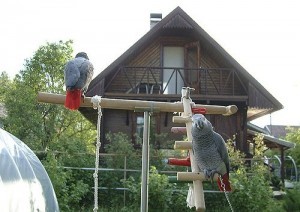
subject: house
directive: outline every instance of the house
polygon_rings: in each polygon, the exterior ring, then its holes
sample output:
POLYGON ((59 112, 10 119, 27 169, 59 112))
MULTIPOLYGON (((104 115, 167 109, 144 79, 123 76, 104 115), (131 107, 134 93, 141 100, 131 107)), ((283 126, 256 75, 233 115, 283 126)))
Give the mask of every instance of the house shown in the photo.
MULTIPOLYGON (((249 152, 249 144, 247 140, 247 123, 250 121, 283 108, 282 104, 276 99, 207 33, 186 13, 179 6, 161 20, 161 14, 151 14, 151 18, 156 18, 156 21, 152 22, 150 30, 98 75, 92 81, 87 92, 86 96, 92 96, 97 95, 108 98, 114 98, 173 102, 181 100, 181 87, 191 87, 195 89, 191 96, 192 100, 197 104, 226 105, 234 105, 238 106, 238 112, 232 116, 212 115, 207 115, 215 129, 226 140, 236 134, 236 147, 245 152, 249 152)), ((101 138, 106 144, 105 135, 109 132, 125 132, 132 140, 133 144, 138 145, 136 135, 140 133, 143 125, 143 114, 131 111, 108 109, 104 109, 103 113, 101 138)), ((172 122, 173 113, 160 113, 152 115, 153 130, 155 134, 167 133, 169 140, 181 139, 177 135, 173 135, 170 131, 171 127, 177 125, 172 122)), ((96 124, 97 118, 97 112, 91 108, 81 108, 80 111, 87 119, 96 124)), ((164 145, 164 141, 158 141, 154 144, 159 148, 164 145)))
POLYGON ((288 133, 291 132, 291 129, 297 130, 300 129, 300 126, 294 126, 278 125, 267 125, 263 128, 268 132, 268 134, 275 136, 273 137, 281 138, 285 138, 288 133))

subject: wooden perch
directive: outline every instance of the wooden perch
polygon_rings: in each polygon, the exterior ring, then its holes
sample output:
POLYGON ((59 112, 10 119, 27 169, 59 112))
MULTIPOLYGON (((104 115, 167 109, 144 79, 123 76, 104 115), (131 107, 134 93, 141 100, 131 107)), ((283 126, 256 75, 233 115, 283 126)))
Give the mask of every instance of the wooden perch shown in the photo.
MULTIPOLYGON (((148 101, 135 100, 115 99, 105 98, 101 98, 101 107, 104 108, 116 109, 127 110, 135 110, 138 108, 146 108, 150 111, 152 110, 164 112, 183 112, 183 102, 176 102, 172 103, 168 102, 148 101)), ((206 108, 206 114, 216 114, 231 115, 237 112, 237 107, 234 105, 227 106, 205 105, 199 105, 192 103, 190 107, 197 108, 206 108)), ((38 102, 57 104, 64 104, 65 100, 65 95, 41 92, 39 92, 37 98, 38 102)), ((91 101, 91 97, 85 97, 84 102, 81 102, 81 107, 93 107, 91 101)))
MULTIPOLYGON (((208 179, 205 178, 205 176, 203 172, 177 172, 177 180, 180 181, 191 181, 200 180, 201 182, 208 179)), ((216 181, 218 178, 218 174, 215 174, 213 179, 216 181)))
POLYGON ((192 122, 192 121, 191 117, 187 116, 182 117, 184 116, 173 116, 172 121, 172 122, 177 123, 185 123, 192 122))
POLYGON ((187 150, 192 149, 192 142, 190 141, 175 141, 174 148, 175 149, 183 150, 187 150))
POLYGON ((171 130, 172 133, 177 134, 186 134, 187 130, 186 132, 186 127, 172 127, 171 130))

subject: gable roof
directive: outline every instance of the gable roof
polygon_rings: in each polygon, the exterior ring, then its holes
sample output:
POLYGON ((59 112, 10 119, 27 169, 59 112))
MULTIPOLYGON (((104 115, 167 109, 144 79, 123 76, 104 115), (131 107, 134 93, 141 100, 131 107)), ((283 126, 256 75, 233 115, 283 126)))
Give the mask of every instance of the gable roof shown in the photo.
POLYGON ((289 127, 290 129, 294 129, 296 130, 300 129, 300 126, 294 126, 278 125, 267 125, 263 128, 268 132, 268 134, 275 136, 273 137, 281 138, 285 138, 288 132, 289 132, 289 127))
MULTIPOLYGON (((281 147, 285 149, 294 148, 295 148, 296 144, 285 140, 283 139, 277 138, 273 136, 269 135, 263 134, 264 138, 263 138, 266 145, 267 146, 271 148, 276 148, 281 147)), ((258 132, 251 130, 248 129, 247 132, 249 135, 254 136, 258 133, 258 132)))
MULTIPOLYGON (((244 77, 248 79, 250 84, 260 91, 263 96, 272 104, 272 107, 262 110, 259 108, 252 108, 252 111, 249 110, 248 117, 252 117, 248 120, 252 120, 272 112, 274 112, 283 108, 283 105, 274 97, 253 77, 231 56, 227 52, 207 33, 186 13, 179 7, 177 7, 170 13, 153 27, 149 31, 113 62, 96 77, 91 82, 86 96, 101 95, 98 85, 103 78, 109 74, 113 71, 117 71, 119 66, 120 67, 128 61, 135 57, 144 47, 150 44, 153 40, 159 36, 166 35, 180 35, 183 29, 189 31, 191 36, 196 38, 201 41, 204 48, 211 52, 213 52, 217 60, 230 65, 241 73, 244 77)), ((251 105, 248 106, 251 108, 251 105)))
POLYGON ((279 137, 269 134, 269 131, 264 128, 261 128, 249 122, 247 124, 247 131, 248 135, 254 136, 259 133, 263 134, 264 138, 264 141, 267 147, 268 146, 270 148, 276 148, 281 147, 285 149, 294 148, 295 148, 296 144, 286 140, 282 139, 279 137))

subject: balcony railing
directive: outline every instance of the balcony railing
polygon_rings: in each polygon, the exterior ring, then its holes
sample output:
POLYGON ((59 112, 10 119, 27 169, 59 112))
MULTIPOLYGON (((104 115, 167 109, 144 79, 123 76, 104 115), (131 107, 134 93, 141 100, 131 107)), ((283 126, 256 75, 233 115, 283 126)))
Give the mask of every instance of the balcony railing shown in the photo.
POLYGON ((191 87, 196 90, 192 94, 213 95, 229 95, 233 96, 238 95, 247 95, 247 87, 238 73, 234 69, 222 68, 201 68, 197 69, 170 67, 121 67, 118 71, 106 85, 105 88, 105 92, 120 92, 130 94, 176 94, 181 95, 181 91, 182 87, 191 87))

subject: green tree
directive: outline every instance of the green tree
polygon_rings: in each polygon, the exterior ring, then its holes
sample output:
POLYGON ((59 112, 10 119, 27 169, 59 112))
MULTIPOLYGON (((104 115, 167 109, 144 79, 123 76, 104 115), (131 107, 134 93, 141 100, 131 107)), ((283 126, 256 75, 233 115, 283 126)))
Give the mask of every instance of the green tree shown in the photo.
POLYGON ((287 133, 286 140, 290 141, 296 144, 295 148, 289 150, 288 153, 288 154, 292 156, 296 163, 297 164, 299 165, 300 163, 300 129, 297 129, 289 128, 289 133, 287 133))
MULTIPOLYGON (((59 204, 62 211, 77 211, 84 203, 91 204, 91 199, 87 195, 92 186, 91 181, 85 179, 92 179, 92 174, 85 172, 73 170, 67 170, 61 167, 89 167, 94 166, 92 154, 95 148, 94 144, 96 136, 95 127, 89 122, 77 111, 70 111, 66 109, 62 105, 46 104, 37 102, 37 95, 39 91, 55 93, 64 93, 64 76, 63 72, 64 66, 68 60, 72 58, 72 41, 60 41, 56 43, 48 43, 38 48, 31 59, 26 59, 24 67, 14 79, 9 89, 4 90, 0 89, 1 99, 5 105, 7 112, 7 117, 2 120, 5 129, 26 143, 32 150, 36 151, 46 168, 55 188, 59 204), (79 157, 78 154, 84 155, 79 157)), ((5 80, 6 76, 2 73, 1 80, 5 80)))
POLYGON ((9 78, 8 74, 5 72, 1 72, 0 77, 0 103, 4 104, 4 98, 5 94, 8 90, 12 89, 13 84, 11 80, 9 78))
POLYGON ((240 151, 234 150, 233 145, 233 141, 229 140, 227 143, 228 148, 230 157, 232 162, 235 166, 235 169, 233 173, 231 178, 232 186, 234 190, 232 194, 229 195, 233 208, 237 211, 269 211, 270 206, 275 204, 272 198, 272 191, 270 188, 270 178, 267 167, 263 163, 263 159, 265 148, 266 150, 263 140, 263 134, 257 134, 251 142, 253 142, 255 146, 255 152, 250 164, 244 163, 243 155, 240 151))
POLYGON ((6 129, 26 143, 30 147, 35 150, 45 151, 47 149, 49 142, 59 136, 65 130, 69 127, 70 123, 66 123, 65 118, 72 114, 65 111, 62 106, 47 104, 41 104, 37 102, 37 93, 40 91, 58 93, 64 93, 64 87, 63 68, 67 60, 71 58, 71 54, 73 50, 71 45, 72 41, 63 42, 61 41, 58 43, 47 43, 47 45, 40 47, 34 54, 32 58, 25 60, 24 70, 21 70, 14 80, 14 88, 5 91, 4 100, 5 106, 7 110, 8 118, 4 120, 4 125, 6 129))

